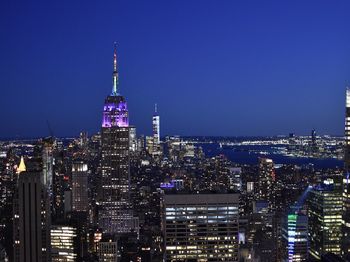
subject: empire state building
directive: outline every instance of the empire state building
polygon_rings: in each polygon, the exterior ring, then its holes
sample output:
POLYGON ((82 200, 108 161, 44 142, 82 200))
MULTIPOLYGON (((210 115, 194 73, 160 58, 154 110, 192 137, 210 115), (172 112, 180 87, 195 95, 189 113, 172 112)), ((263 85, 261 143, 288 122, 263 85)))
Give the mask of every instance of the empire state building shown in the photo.
POLYGON ((98 218, 99 226, 105 233, 112 234, 118 234, 134 232, 138 231, 138 226, 137 219, 133 217, 132 207, 129 194, 130 184, 129 136, 129 118, 128 114, 127 103, 124 97, 118 93, 118 79, 117 60, 116 47, 114 48, 113 73, 113 86, 112 93, 106 97, 103 110, 103 116, 101 132, 101 181, 99 193, 99 207, 98 218))

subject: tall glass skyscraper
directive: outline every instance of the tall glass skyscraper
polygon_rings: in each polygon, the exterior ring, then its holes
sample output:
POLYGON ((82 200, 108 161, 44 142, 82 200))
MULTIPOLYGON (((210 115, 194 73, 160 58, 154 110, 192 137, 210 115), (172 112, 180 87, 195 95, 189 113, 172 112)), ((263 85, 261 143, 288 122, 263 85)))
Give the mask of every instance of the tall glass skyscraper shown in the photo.
POLYGON ((334 184, 321 184, 310 191, 308 199, 308 223, 309 245, 309 253, 312 258, 318 260, 325 254, 330 252, 340 256, 341 252, 341 237, 342 215, 342 197, 340 192, 334 188, 334 184))
POLYGON ((350 88, 346 88, 346 100, 345 123, 345 136, 344 159, 344 166, 345 172, 343 180, 343 233, 342 250, 344 258, 350 259, 350 185, 349 181, 350 161, 350 88))
POLYGON ((155 110, 152 121, 153 125, 153 134, 154 144, 158 145, 160 142, 160 116, 158 115, 157 108, 157 104, 155 104, 155 110))
POLYGON ((153 138, 152 153, 154 156, 159 155, 161 154, 160 141, 160 117, 157 111, 157 104, 155 104, 155 110, 154 114, 152 118, 152 124, 153 138))
POLYGON ((105 100, 103 111, 103 116, 101 132, 101 184, 99 194, 99 226, 107 233, 127 233, 133 231, 137 226, 134 221, 129 195, 130 180, 129 151, 129 122, 127 104, 125 98, 118 93, 118 79, 117 62, 116 47, 114 53, 113 87, 112 92, 105 100))
POLYGON ((304 213, 300 206, 296 206, 292 206, 284 219, 282 227, 282 239, 283 249, 282 251, 283 261, 293 262, 296 261, 308 261, 308 253, 309 249, 308 244, 308 218, 306 212, 304 213))
POLYGON ((344 160, 345 168, 346 172, 348 172, 350 168, 350 88, 349 86, 346 90, 346 109, 345 114, 346 112, 345 119, 345 145, 344 160))

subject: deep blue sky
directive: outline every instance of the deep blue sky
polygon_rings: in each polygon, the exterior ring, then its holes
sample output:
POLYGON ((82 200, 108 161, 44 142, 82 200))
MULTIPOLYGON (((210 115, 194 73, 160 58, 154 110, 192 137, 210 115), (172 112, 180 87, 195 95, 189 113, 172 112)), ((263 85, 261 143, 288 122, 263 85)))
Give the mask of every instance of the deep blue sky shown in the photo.
POLYGON ((112 64, 113 42, 117 40, 119 65, 120 91, 128 100, 131 123, 137 126, 139 134, 151 134, 151 119, 155 101, 161 114, 161 134, 200 135, 272 135, 289 133, 308 134, 313 127, 320 133, 343 134, 345 84, 350 78, 350 1, 206 1, 200 0, 148 1, 75 1, 68 0, 50 1, 28 1, 2 0, 0 4, 0 137, 49 135, 45 120, 49 120, 56 136, 77 135, 80 130, 87 130, 91 133, 99 130, 104 99, 112 90, 112 64))

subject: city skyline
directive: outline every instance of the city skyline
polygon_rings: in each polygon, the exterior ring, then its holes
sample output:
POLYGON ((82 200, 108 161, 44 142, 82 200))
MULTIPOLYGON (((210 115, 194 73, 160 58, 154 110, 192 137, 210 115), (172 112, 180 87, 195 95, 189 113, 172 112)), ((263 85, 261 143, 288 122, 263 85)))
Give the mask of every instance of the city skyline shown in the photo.
POLYGON ((0 262, 56 262, 65 261, 88 262, 212 262, 217 261, 244 262, 350 261, 350 84, 345 80, 350 76, 349 17, 350 4, 342 0, 334 4, 324 1, 263 2, 223 1, 120 1, 37 1, 30 3, 20 1, 0 3, 0 31, 4 37, 0 43, 0 109, 3 113, 0 128, 0 262))
POLYGON ((253 135, 309 134, 314 127, 319 134, 343 135, 344 92, 349 73, 350 52, 346 45, 349 39, 346 11, 350 5, 344 1, 334 6, 325 2, 291 3, 283 5, 276 2, 249 4, 224 2, 216 4, 205 1, 188 3, 132 3, 112 2, 101 4, 60 2, 55 4, 38 2, 31 5, 3 3, 1 19, 4 39, 0 45, 2 51, 0 83, 2 90, 0 109, 5 112, 3 121, 10 124, 0 126, 1 137, 37 137, 49 135, 48 120, 56 136, 76 136, 82 129, 94 134, 99 130, 101 101, 110 88, 110 58, 113 42, 117 40, 120 67, 120 91, 131 103, 130 114, 139 134, 152 134, 152 128, 148 121, 152 116, 154 103, 158 103, 159 113, 162 117, 162 134, 197 135, 222 135, 229 136, 253 135), (12 106, 14 97, 19 105, 12 106), (15 19, 16 15, 21 17, 21 22, 15 19))

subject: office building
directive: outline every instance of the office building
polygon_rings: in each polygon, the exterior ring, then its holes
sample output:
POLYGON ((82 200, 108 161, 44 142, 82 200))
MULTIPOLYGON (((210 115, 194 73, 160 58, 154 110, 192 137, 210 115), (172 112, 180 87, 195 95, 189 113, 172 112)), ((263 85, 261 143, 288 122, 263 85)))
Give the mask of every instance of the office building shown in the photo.
POLYGON ((240 167, 230 167, 229 169, 229 173, 230 187, 231 189, 236 191, 239 192, 242 190, 242 182, 241 178, 242 170, 240 167))
POLYGON ((247 188, 246 186, 247 193, 254 193, 254 182, 247 182, 247 188))
POLYGON ((88 168, 87 163, 81 160, 75 160, 72 164, 72 210, 80 212, 84 211, 88 211, 89 206, 88 189, 88 168))
POLYGON ((14 238, 14 261, 19 262, 33 262, 50 261, 50 211, 47 191, 41 180, 42 172, 32 172, 24 171, 19 174, 18 182, 18 186, 14 201, 14 218, 13 222, 14 238))
POLYGON ((132 227, 136 225, 133 216, 129 194, 130 182, 130 160, 129 151, 130 145, 129 140, 130 136, 129 131, 129 123, 127 103, 124 97, 119 94, 117 89, 118 85, 117 56, 115 47, 114 53, 113 89, 111 94, 105 100, 101 133, 101 184, 99 192, 99 209, 98 218, 99 226, 107 233, 125 233, 139 230, 132 227))
POLYGON ((117 262, 118 256, 118 248, 117 241, 113 239, 109 239, 103 240, 102 238, 102 240, 98 242, 98 261, 101 262, 117 262))
POLYGON ((309 242, 309 249, 310 257, 316 259, 320 259, 322 255, 330 252, 339 255, 341 254, 341 239, 342 235, 341 231, 342 223, 342 196, 340 191, 335 190, 333 184, 322 184, 315 187, 309 192, 308 203, 308 220, 309 242))
POLYGON ((162 226, 165 242, 165 261, 238 261, 238 233, 239 225, 238 221, 239 217, 239 194, 172 194, 164 195, 162 202, 162 226))
POLYGON ((132 126, 129 126, 129 148, 130 152, 134 153, 138 151, 139 150, 138 145, 136 130, 136 127, 132 126))
POLYGON ((81 133, 80 131, 79 139, 78 143, 81 148, 86 148, 88 144, 89 139, 88 138, 88 133, 86 131, 82 131, 81 133))
POLYGON ((145 147, 147 152, 151 155, 153 154, 154 150, 153 148, 154 144, 154 140, 153 136, 146 136, 145 139, 145 147))
POLYGON ((308 261, 308 218, 306 214, 301 211, 299 207, 291 207, 285 218, 282 228, 282 243, 283 249, 282 253, 283 257, 283 261, 289 262, 304 261, 308 261))
POLYGON ((69 226, 53 225, 51 228, 51 252, 52 262, 59 262, 63 261, 68 262, 72 262, 77 260, 77 253, 76 249, 77 239, 77 235, 76 228, 69 226))
POLYGON ((346 88, 346 99, 345 122, 345 136, 344 159, 344 165, 345 173, 343 179, 343 227, 342 231, 343 236, 342 243, 342 251, 344 258, 350 260, 350 179, 350 121, 350 88, 346 88))

